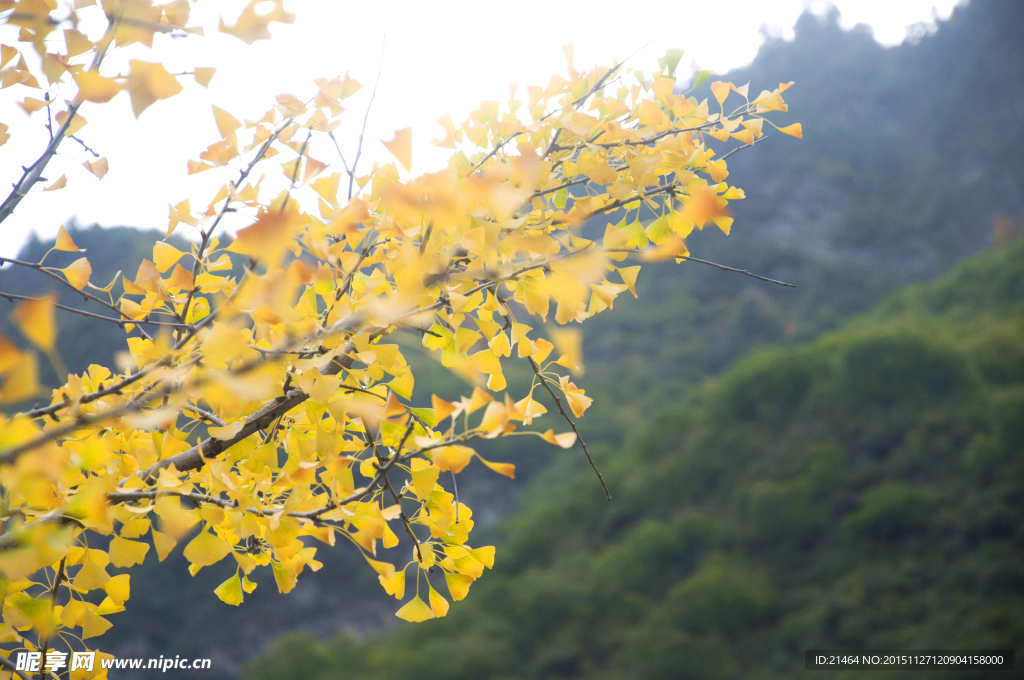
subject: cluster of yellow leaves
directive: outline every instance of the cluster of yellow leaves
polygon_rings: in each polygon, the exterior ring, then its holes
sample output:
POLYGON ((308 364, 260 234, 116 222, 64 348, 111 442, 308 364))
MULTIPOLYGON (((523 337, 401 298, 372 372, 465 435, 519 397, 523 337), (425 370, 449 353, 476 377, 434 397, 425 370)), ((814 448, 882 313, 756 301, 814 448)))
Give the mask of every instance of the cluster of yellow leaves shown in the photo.
MULTIPOLYGON (((712 83, 716 107, 679 90, 673 74, 681 53, 670 52, 655 73, 603 68, 568 72, 505 102, 485 102, 459 126, 446 115, 437 144, 455 151, 445 169, 411 178, 412 130, 400 130, 382 144, 400 163, 377 164, 364 175, 326 161, 347 100, 362 87, 349 76, 318 79, 306 98, 285 93, 255 122, 212 107, 219 135, 186 169, 225 178, 219 193, 205 207, 184 200, 170 207, 167 236, 183 225, 198 232, 190 250, 160 241, 134 274, 98 289, 84 256, 61 268, 29 265, 104 303, 127 333, 126 352, 117 370, 95 365, 53 391, 49 404, 0 419, 0 479, 6 534, 0 537, 0 565, 7 587, 0 640, 29 644, 23 633, 80 628, 83 639, 101 634, 129 596, 128 576, 110 576, 106 567, 131 568, 153 552, 161 562, 180 544, 193 572, 232 559, 236 570, 214 592, 224 602, 238 606, 268 570, 280 592, 291 591, 305 568, 320 569, 313 540, 333 547, 340 536, 362 553, 387 593, 405 601, 407 572, 413 567, 416 587, 397 615, 412 622, 445 615, 450 603, 439 591, 441 574, 450 599, 459 600, 494 561, 494 548, 471 546, 472 511, 444 486, 475 459, 499 474, 515 477, 514 465, 484 459, 468 442, 528 433, 567 450, 579 441, 575 423, 593 402, 577 384, 584 372, 579 324, 612 307, 620 293, 636 293, 640 265, 621 266, 630 255, 645 261, 688 258, 685 237, 709 223, 730 232, 728 202, 744 198, 710 140, 752 145, 762 136, 767 113, 785 110, 784 85, 749 100, 746 86, 712 83), (414 399, 416 380, 405 353, 421 349, 474 385, 469 397, 414 399), (43 574, 66 576, 73 601, 62 609, 45 606, 43 574), (504 373, 512 361, 528 366, 534 377, 528 390, 512 395, 504 373), (573 431, 523 430, 554 410, 573 431), (86 549, 85 531, 109 537, 106 549, 86 549), (241 215, 230 243, 214 230, 241 215), (99 606, 78 596, 100 589, 107 595, 99 606), (732 93, 744 101, 729 112, 723 106, 732 93), (642 224, 641 207, 661 215, 642 224)), ((54 86, 66 71, 79 91, 61 124, 71 131, 82 103, 103 104, 127 89, 136 114, 182 87, 161 65, 134 59, 126 77, 108 77, 70 60, 118 45, 152 42, 154 33, 187 29, 188 1, 164 5, 132 0, 123 7, 139 20, 126 27, 112 22, 105 42, 95 43, 71 28, 45 75, 54 86)), ((9 405, 37 394, 35 353, 0 337, 0 398, 9 405)), ((53 296, 19 302, 11 316, 26 340, 52 357, 56 335, 53 296)), ((268 37, 267 23, 292 20, 276 0, 260 13, 253 2, 223 30, 247 42, 268 37)), ((6 47, 0 85, 39 83, 6 47)), ((53 28, 43 22, 19 18, 23 41, 38 47, 53 28)), ((48 0, 0 1, 21 17, 48 0)), ((70 235, 62 230, 55 250, 80 252, 70 235)), ((106 159, 85 165, 98 178, 107 171, 106 159)), ((194 77, 205 85, 213 73, 197 68, 194 77)), ((799 137, 799 124, 779 130, 799 137)))

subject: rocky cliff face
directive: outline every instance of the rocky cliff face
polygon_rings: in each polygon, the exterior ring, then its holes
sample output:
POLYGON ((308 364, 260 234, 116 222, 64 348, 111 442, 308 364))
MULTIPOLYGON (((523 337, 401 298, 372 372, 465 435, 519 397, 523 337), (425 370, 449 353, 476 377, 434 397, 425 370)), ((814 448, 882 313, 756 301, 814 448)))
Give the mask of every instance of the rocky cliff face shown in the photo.
POLYGON ((1024 71, 1024 5, 1010 0, 975 0, 959 8, 935 33, 890 49, 876 44, 866 29, 840 30, 834 13, 817 17, 806 13, 797 24, 795 41, 768 40, 751 66, 726 75, 732 81, 759 89, 783 80, 796 82, 786 94, 793 117, 803 122, 804 139, 794 145, 778 139, 768 142, 771 151, 737 154, 730 179, 747 188, 749 200, 737 207, 737 223, 748 224, 759 236, 784 242, 809 257, 865 267, 885 266, 901 281, 933 277, 947 270, 953 262, 984 247, 997 217, 1018 215, 1024 203, 1024 100, 1019 74, 1024 71))

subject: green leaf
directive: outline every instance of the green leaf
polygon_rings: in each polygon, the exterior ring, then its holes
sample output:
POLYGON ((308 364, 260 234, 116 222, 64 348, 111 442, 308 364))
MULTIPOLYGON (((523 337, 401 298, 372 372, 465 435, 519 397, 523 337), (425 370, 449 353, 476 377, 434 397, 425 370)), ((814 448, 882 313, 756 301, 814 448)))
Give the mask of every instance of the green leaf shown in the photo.
POLYGON ((680 49, 669 49, 664 57, 659 58, 659 66, 666 69, 666 73, 673 76, 684 53, 684 51, 680 49))
POLYGON ((713 75, 711 71, 707 70, 699 70, 694 73, 694 80, 693 85, 691 89, 695 89, 705 82, 713 75))

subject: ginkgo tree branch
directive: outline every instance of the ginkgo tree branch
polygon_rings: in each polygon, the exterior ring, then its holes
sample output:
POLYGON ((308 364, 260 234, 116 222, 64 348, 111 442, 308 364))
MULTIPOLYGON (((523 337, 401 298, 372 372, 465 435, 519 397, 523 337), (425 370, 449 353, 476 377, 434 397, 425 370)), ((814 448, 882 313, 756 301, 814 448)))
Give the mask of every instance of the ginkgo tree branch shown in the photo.
MULTIPOLYGON (((59 148, 84 101, 77 99, 68 106, 67 116, 58 131, 51 139, 42 154, 30 165, 24 168, 21 178, 15 183, 12 191, 0 206, 0 223, 7 219, 14 211, 22 200, 37 183, 43 180, 42 173, 59 148)), ((100 43, 103 47, 97 51, 88 70, 97 71, 111 42, 112 34, 121 18, 109 21, 108 26, 100 43)))
MULTIPOLYGON (((51 616, 57 605, 59 589, 66 577, 66 557, 62 557, 56 571, 54 581, 50 591, 50 606, 51 616)), ((48 633, 43 639, 41 647, 40 670, 39 678, 42 680, 46 675, 47 654, 49 650, 50 635, 48 633)))
MULTIPOLYGON (((14 661, 11 661, 7 656, 0 655, 0 664, 12 673, 22 680, 32 680, 32 678, 23 671, 18 669, 14 661)), ((2 540, 2 536, 0 536, 0 540, 2 540)))
POLYGON ((371 110, 383 70, 384 51, 386 42, 386 34, 385 34, 381 50, 381 62, 370 98, 365 112, 361 130, 359 135, 357 149, 351 168, 348 172, 349 177, 348 190, 348 200, 352 200, 353 190, 353 185, 355 178, 355 173, 361 156, 366 128, 371 110))
POLYGON ((613 500, 601 473, 595 463, 575 423, 565 410, 561 400, 553 390, 547 378, 543 375, 537 362, 531 357, 527 357, 533 371, 554 401, 561 414, 570 426, 577 437, 585 454, 588 461, 598 478, 608 501, 613 500))
MULTIPOLYGON (((146 319, 141 320, 116 318, 102 315, 71 307, 58 303, 52 303, 53 307, 88 318, 110 322, 115 324, 124 329, 125 325, 137 324, 145 324, 177 328, 187 328, 191 325, 174 322, 166 322, 154 321, 146 319)), ((21 301, 40 301, 42 298, 27 296, 4 292, 0 291, 0 296, 10 302, 21 301)))
MULTIPOLYGON (((390 457, 383 459, 383 463, 375 466, 377 473, 367 486, 343 498, 333 501, 313 510, 281 512, 281 508, 240 507, 236 501, 208 494, 180 491, 173 489, 125 490, 108 493, 106 497, 108 502, 114 505, 142 501, 151 501, 164 496, 172 496, 186 499, 196 504, 214 505, 225 509, 237 508, 249 513, 264 516, 280 515, 320 523, 323 515, 330 511, 361 500, 379 491, 390 491, 398 501, 400 497, 387 480, 387 474, 397 463, 406 462, 431 450, 467 441, 480 434, 471 432, 441 440, 432 444, 401 453, 412 427, 410 426, 396 450, 390 457)), ((76 518, 65 515, 49 515, 38 519, 22 528, 50 524, 81 527, 81 523, 76 518)), ((8 532, 0 535, 0 551, 19 546, 22 538, 19 532, 8 532)), ((411 532, 411 523, 406 514, 407 528, 411 532)), ((413 534, 413 539, 420 543, 413 534)))
MULTIPOLYGON (((85 290, 76 288, 71 282, 59 276, 53 271, 41 264, 28 262, 12 258, 0 257, 0 266, 7 263, 37 271, 49 277, 60 284, 72 290, 74 294, 81 295, 85 302, 95 302, 118 314, 125 324, 140 324, 140 320, 133 319, 116 306, 85 290)), ((150 335, 140 328, 140 332, 146 339, 152 339, 150 335)), ((77 312, 79 311, 71 308, 61 307, 68 311, 77 312)), ((160 322, 154 322, 158 325, 164 325, 160 322)))
MULTIPOLYGON (((687 255, 675 255, 675 259, 692 261, 711 266, 724 271, 732 272, 742 274, 766 282, 786 287, 796 288, 796 285, 773 279, 750 272, 746 270, 731 267, 703 259, 687 255)), ((654 249, 607 248, 604 252, 611 252, 643 255, 643 254, 654 249)))
POLYGON ((302 162, 306 155, 310 139, 312 136, 312 126, 307 127, 307 135, 302 145, 291 176, 289 188, 281 205, 280 212, 284 212, 291 198, 291 194, 294 190, 302 162))
MULTIPOLYGON (((23 413, 24 417, 33 418, 52 416, 62 409, 67 408, 80 404, 86 404, 103 397, 121 393, 127 387, 140 380, 156 370, 170 365, 173 356, 169 354, 156 361, 145 366, 135 373, 107 386, 83 395, 74 401, 68 400, 56 403, 46 407, 37 408, 23 413)), ((218 307, 207 316, 196 323, 190 325, 184 336, 171 348, 171 352, 181 350, 200 330, 213 322, 218 316, 223 307, 218 307)), ((194 358, 187 362, 180 364, 177 368, 185 368, 197 362, 198 358, 194 358)))
POLYGON ((752 143, 743 145, 733 149, 726 153, 721 158, 717 159, 720 161, 728 159, 733 155, 743 150, 751 148, 755 145, 764 141, 770 136, 766 134, 759 138, 755 138, 752 143))
MULTIPOLYGON (((589 463, 597 476, 607 500, 611 502, 612 498, 602 475, 592 457, 582 436, 575 423, 565 410, 561 401, 550 385, 548 380, 543 374, 538 364, 531 355, 527 357, 532 370, 555 402, 561 414, 570 426, 578 439, 589 463)), ((507 326, 511 328, 512 318, 507 314, 503 316, 507 326)), ((499 297, 499 302, 503 302, 499 297)))
POLYGON ((42 174, 50 160, 55 155, 83 102, 78 102, 69 107, 68 116, 63 124, 36 161, 24 168, 21 178, 15 183, 12 191, 0 206, 0 223, 7 219, 14 211, 22 200, 37 183, 44 180, 42 174))

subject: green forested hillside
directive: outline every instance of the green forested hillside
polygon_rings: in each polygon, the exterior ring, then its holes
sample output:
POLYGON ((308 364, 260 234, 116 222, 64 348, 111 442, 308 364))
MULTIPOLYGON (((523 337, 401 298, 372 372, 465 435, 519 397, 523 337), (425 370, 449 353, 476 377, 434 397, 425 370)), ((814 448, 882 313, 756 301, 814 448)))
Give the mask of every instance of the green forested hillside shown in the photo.
MULTIPOLYGON (((913 287, 888 298, 880 308, 805 346, 757 351, 702 388, 633 429, 622 446, 605 446, 598 454, 616 500, 604 502, 587 471, 567 464, 546 470, 521 499, 519 510, 503 523, 498 563, 443 620, 407 625, 364 641, 291 636, 278 642, 244 674, 253 680, 554 678, 619 679, 778 677, 803 676, 803 650, 811 648, 970 649, 1021 648, 1024 630, 1024 242, 970 260, 938 283, 913 287)), ((961 677, 930 670, 929 677, 961 677)))

